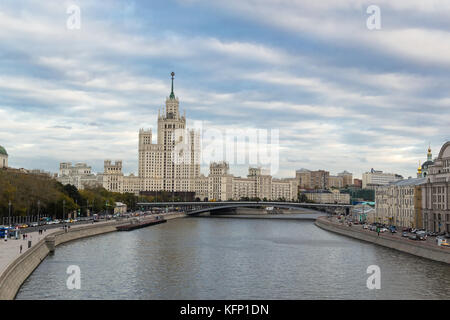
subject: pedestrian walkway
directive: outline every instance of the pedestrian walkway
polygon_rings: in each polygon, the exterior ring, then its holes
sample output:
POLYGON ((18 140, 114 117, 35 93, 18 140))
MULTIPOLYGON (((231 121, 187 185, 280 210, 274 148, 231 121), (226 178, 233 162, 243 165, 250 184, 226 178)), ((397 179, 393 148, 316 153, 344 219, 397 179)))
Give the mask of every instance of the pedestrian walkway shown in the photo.
POLYGON ((27 239, 23 240, 22 232, 19 239, 11 238, 6 241, 3 239, 0 240, 0 273, 1 275, 10 263, 20 256, 20 245, 22 245, 22 254, 29 250, 28 245, 28 241, 31 241, 32 245, 33 246, 46 236, 55 232, 63 229, 60 228, 56 228, 52 229, 48 229, 40 236, 38 231, 27 233, 27 239))
MULTIPOLYGON (((38 231, 30 232, 26 232, 26 228, 21 230, 21 234, 19 239, 9 239, 6 241, 3 239, 0 240, 0 276, 8 266, 16 259, 22 254, 23 254, 29 250, 34 246, 41 240, 48 235, 63 230, 62 225, 61 227, 48 229, 40 235, 38 231), (28 235, 27 239, 23 240, 23 233, 28 235), (28 241, 31 241, 32 244, 31 248, 28 248, 28 241), (20 253, 20 245, 22 245, 22 253, 20 253)), ((92 224, 88 224, 70 225, 70 230, 86 226, 92 224)), ((111 222, 109 221, 103 221, 101 222, 96 222, 95 225, 99 225, 101 224, 111 222)))

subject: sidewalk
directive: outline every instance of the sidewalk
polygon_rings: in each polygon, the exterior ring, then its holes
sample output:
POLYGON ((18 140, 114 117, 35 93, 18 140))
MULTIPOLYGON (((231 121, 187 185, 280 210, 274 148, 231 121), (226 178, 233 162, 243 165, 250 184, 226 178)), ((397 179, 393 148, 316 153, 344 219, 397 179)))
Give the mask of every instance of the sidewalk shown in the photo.
POLYGON ((42 235, 39 235, 38 231, 27 233, 28 239, 23 240, 22 233, 17 241, 15 238, 6 240, 2 239, 0 241, 0 273, 1 275, 10 263, 20 256, 20 245, 22 245, 22 254, 29 250, 28 245, 28 241, 31 240, 33 246, 46 236, 55 232, 63 229, 61 228, 56 228, 52 229, 47 229, 47 231, 42 233, 42 235))
MULTIPOLYGON (((30 232, 26 232, 26 229, 22 229, 20 237, 17 241, 14 237, 14 239, 9 239, 6 241, 3 239, 0 240, 0 276, 8 266, 10 264, 21 255, 20 252, 20 245, 22 245, 22 254, 23 254, 33 247, 37 243, 46 236, 59 231, 63 231, 62 224, 61 227, 54 228, 48 229, 40 235, 38 231, 30 232), (32 243, 32 247, 28 249, 28 243, 29 239, 32 243), (27 234, 28 238, 24 240, 22 234, 27 234)), ((82 227, 92 225, 88 222, 87 224, 71 225, 69 230, 76 229, 82 227)), ((96 222, 95 225, 99 225, 105 223, 111 222, 110 220, 108 221, 96 222)))

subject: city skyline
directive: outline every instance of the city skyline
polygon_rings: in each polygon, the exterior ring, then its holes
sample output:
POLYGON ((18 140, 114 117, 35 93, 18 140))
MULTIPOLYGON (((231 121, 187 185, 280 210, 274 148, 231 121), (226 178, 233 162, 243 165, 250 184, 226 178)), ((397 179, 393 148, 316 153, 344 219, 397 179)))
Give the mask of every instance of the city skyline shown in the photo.
MULTIPOLYGON (((424 163, 429 142, 434 153, 449 139, 448 116, 448 86, 449 50, 444 41, 449 32, 444 23, 448 17, 444 2, 421 13, 418 1, 395 5, 385 1, 378 2, 382 12, 382 29, 374 31, 366 29, 367 1, 355 1, 351 4, 287 4, 283 8, 267 1, 255 5, 255 10, 248 10, 250 1, 230 2, 230 6, 199 1, 182 1, 155 3, 151 5, 113 1, 100 5, 91 1, 79 2, 82 23, 80 30, 68 30, 66 26, 68 1, 55 6, 27 0, 26 9, 18 10, 18 3, 7 1, 1 8, 0 37, 5 59, 0 80, 0 115, 3 120, 0 144, 8 150, 10 166, 57 171, 60 161, 85 162, 101 173, 104 159, 122 159, 125 173, 138 172, 137 154, 139 128, 156 128, 156 115, 170 91, 169 72, 177 72, 176 93, 180 100, 180 110, 187 110, 187 119, 220 129, 238 127, 280 130, 280 177, 289 177, 299 168, 322 169, 335 173, 348 169, 356 178, 371 168, 415 177, 418 160, 424 163), (269 19, 268 13, 274 9, 287 19, 269 19), (420 12, 421 22, 411 20, 420 12), (320 24, 321 17, 327 17, 327 24, 320 24), (425 45, 415 46, 417 38, 425 45)), ((230 168, 236 175, 245 175, 248 169, 230 168)))

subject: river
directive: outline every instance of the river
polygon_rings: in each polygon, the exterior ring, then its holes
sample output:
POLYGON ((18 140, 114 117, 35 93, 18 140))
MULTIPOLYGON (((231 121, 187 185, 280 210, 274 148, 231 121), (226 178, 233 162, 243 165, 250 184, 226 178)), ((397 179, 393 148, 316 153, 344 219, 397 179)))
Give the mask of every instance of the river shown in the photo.
POLYGON ((130 232, 116 232, 84 239, 58 246, 54 255, 48 256, 25 282, 15 299, 450 299, 450 267, 446 264, 435 262, 328 232, 317 227, 310 221, 220 218, 187 218, 174 220, 167 223, 130 232), (366 283, 369 276, 366 272, 369 265, 378 265, 381 271, 381 289, 368 290, 366 283), (81 289, 68 289, 66 283, 69 276, 66 272, 69 265, 79 266, 81 273, 81 289))

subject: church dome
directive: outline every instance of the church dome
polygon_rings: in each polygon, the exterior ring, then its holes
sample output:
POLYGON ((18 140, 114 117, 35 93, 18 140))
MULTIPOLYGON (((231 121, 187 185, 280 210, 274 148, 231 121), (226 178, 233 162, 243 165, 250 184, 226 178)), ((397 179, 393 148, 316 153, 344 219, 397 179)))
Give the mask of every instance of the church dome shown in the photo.
POLYGON ((422 164, 422 169, 427 169, 429 166, 434 164, 434 162, 432 161, 427 161, 422 164))
POLYGON ((8 154, 5 149, 4 147, 0 146, 0 155, 3 155, 8 156, 8 154))

